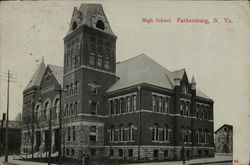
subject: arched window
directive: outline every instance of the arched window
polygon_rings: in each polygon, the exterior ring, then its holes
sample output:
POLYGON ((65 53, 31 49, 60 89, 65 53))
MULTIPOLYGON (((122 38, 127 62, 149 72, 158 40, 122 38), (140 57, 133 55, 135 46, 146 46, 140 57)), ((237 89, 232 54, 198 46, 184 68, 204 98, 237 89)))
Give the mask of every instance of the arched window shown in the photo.
POLYGON ((133 124, 130 123, 129 125, 128 136, 128 141, 133 141, 134 139, 134 128, 133 124))
POLYGON ((99 29, 104 30, 105 28, 103 21, 99 20, 98 20, 96 24, 96 27, 99 29))
POLYGON ((44 107, 45 113, 45 119, 49 119, 50 110, 49 109, 49 102, 46 102, 45 105, 45 109, 44 107))
POLYGON ((40 111, 39 113, 40 109, 40 105, 38 105, 35 110, 35 114, 34 117, 35 115, 35 120, 38 120, 40 116, 40 111))
POLYGON ((75 30, 77 28, 77 24, 75 20, 72 24, 72 30, 75 30))
POLYGON ((153 127, 152 136, 152 140, 154 141, 158 141, 159 139, 159 127, 157 123, 155 123, 153 127))
POLYGON ((119 128, 119 141, 124 141, 125 140, 124 137, 125 132, 124 128, 125 127, 121 124, 119 128))
POLYGON ((163 141, 169 141, 169 132, 168 125, 164 125, 163 132, 163 141))
POLYGON ((55 108, 55 118, 58 118, 60 107, 60 102, 58 98, 55 102, 55 106, 54 104, 55 108))

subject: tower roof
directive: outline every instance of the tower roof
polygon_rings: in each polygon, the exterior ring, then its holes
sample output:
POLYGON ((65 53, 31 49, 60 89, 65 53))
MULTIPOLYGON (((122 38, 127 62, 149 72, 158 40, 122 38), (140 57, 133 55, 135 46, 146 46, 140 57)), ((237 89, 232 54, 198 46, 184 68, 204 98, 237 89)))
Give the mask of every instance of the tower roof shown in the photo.
POLYGON ((110 26, 107 18, 105 14, 101 4, 81 4, 80 8, 78 10, 77 7, 74 7, 70 25, 72 27, 70 28, 68 33, 70 33, 75 29, 72 29, 74 23, 76 24, 76 28, 80 27, 80 26, 84 25, 97 29, 96 26, 98 22, 98 20, 102 21, 104 24, 104 28, 102 31, 110 34, 114 36, 115 36, 110 26))
POLYGON ((25 91, 34 87, 36 87, 40 86, 41 81, 46 68, 45 63, 43 58, 42 60, 38 67, 33 75, 31 79, 27 85, 24 90, 25 91))

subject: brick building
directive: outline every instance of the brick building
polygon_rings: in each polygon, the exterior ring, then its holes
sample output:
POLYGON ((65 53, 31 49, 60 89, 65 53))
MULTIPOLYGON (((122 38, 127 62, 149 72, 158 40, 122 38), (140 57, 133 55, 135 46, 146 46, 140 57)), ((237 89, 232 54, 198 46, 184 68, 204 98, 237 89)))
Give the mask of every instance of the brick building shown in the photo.
MULTIPOLYGON (((16 152, 14 153, 18 152, 19 149, 21 145, 21 127, 18 122, 13 120, 9 120, 8 127, 8 149, 9 153, 16 152)), ((6 120, 0 120, 0 156, 4 154, 5 149, 5 145, 6 127, 6 120)))
MULTIPOLYGON (((143 54, 116 64, 116 41, 117 37, 113 32, 100 4, 82 4, 79 9, 74 8, 69 30, 64 40, 64 68, 51 65, 45 66, 44 62, 41 63, 24 92, 24 106, 23 110, 28 117, 34 108, 38 125, 36 129, 35 143, 38 149, 45 150, 48 126, 48 111, 51 107, 54 114, 52 130, 52 148, 56 151, 58 131, 58 93, 54 91, 61 83, 66 91, 63 96, 62 102, 63 108, 63 138, 62 146, 65 156, 76 157, 84 151, 88 151, 91 157, 106 157, 122 159, 181 159, 183 150, 187 158, 205 157, 214 156, 213 117, 213 100, 196 88, 194 77, 190 83, 185 70, 170 71, 143 54)), ((30 148, 30 143, 23 143, 21 148, 30 148)), ((22 131, 24 136, 28 129, 22 131)))
POLYGON ((215 152, 218 153, 232 153, 233 149, 233 126, 231 125, 225 124, 223 125, 215 131, 215 152))

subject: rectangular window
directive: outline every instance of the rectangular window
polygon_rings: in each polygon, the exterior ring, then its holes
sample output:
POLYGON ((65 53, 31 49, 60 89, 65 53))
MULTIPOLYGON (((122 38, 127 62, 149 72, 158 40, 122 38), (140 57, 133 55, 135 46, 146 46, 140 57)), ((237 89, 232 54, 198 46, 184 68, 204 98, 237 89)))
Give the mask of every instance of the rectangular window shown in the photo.
POLYGON ((128 149, 128 155, 129 157, 133 157, 133 149, 128 149))
POLYGON ((104 67, 105 69, 109 69, 110 67, 110 63, 109 58, 105 57, 104 60, 104 67))
POLYGON ((163 98, 161 97, 159 97, 159 112, 163 112, 163 105, 162 107, 163 103, 163 98))
POLYGON ((90 154, 91 156, 95 156, 96 154, 96 149, 91 148, 90 150, 90 154))
POLYGON ((114 113, 114 107, 113 103, 114 105, 113 100, 111 100, 110 102, 109 100, 109 105, 110 115, 113 115, 114 113))
POLYGON ((75 126, 72 127, 73 135, 73 141, 77 140, 76 139, 76 135, 75 126))
POLYGON ((169 150, 164 150, 164 155, 165 159, 167 157, 169 157, 169 150))
POLYGON ((136 109, 136 95, 133 95, 132 98, 133 103, 132 110, 133 111, 137 110, 136 109))
POLYGON ((68 127, 68 141, 70 141, 71 137, 70 127, 68 127))
POLYGON ((95 56, 92 54, 90 54, 89 59, 90 57, 89 61, 90 65, 95 65, 95 56))
POLYGON ((169 99, 167 98, 165 98, 165 113, 169 114, 169 99))
POLYGON ((154 150, 153 156, 154 158, 158 158, 158 156, 159 150, 154 150))
POLYGON ((95 142, 97 141, 97 130, 96 126, 91 126, 90 129, 90 141, 95 142))
POLYGON ((95 54, 97 52, 95 51, 96 47, 95 44, 90 44, 90 52, 91 54, 95 54))
POLYGON ((114 156, 114 150, 112 149, 110 149, 110 156, 114 156))
POLYGON ((183 102, 181 102, 180 107, 180 115, 183 115, 183 102))
POLYGON ((126 111, 129 112, 130 112, 130 96, 126 97, 127 106, 126 107, 126 111))
POLYGON ((93 94, 97 94, 97 89, 99 88, 92 86, 91 89, 91 93, 93 94))
POLYGON ((117 98, 115 101, 115 113, 118 114, 119 114, 119 100, 117 98))
POLYGON ((91 102, 91 113, 92 115, 96 115, 97 113, 97 103, 95 102, 91 102))
POLYGON ((157 96, 153 95, 152 100, 152 109, 155 113, 156 109, 156 97, 157 96))
POLYGON ((123 150, 121 149, 118 150, 119 154, 119 157, 123 157, 123 150))
POLYGON ((102 67, 102 56, 98 56, 97 61, 97 66, 102 67))
POLYGON ((120 100, 120 104, 121 108, 120 106, 121 110, 121 113, 124 113, 125 111, 125 102, 124 98, 121 98, 120 100))

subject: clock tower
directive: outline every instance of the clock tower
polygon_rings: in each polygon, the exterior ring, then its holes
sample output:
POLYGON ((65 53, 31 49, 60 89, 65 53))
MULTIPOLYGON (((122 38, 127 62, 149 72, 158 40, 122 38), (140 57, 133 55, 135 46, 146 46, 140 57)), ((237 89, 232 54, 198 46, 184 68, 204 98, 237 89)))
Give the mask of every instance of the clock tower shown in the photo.
MULTIPOLYGON (((68 139, 74 140, 77 146, 87 146, 89 148, 103 145, 103 141, 104 125, 106 113, 104 108, 107 106, 104 102, 105 101, 104 97, 105 91, 116 81, 116 36, 113 32, 101 5, 99 4, 82 4, 79 9, 74 8, 68 32, 64 39, 64 70, 63 85, 67 92, 63 95, 64 111, 64 123, 69 123, 70 127, 65 128, 65 133, 74 136, 68 139)), ((72 141, 68 146, 69 151, 72 144, 72 141)), ((66 141, 66 153, 67 151, 67 139, 66 141)), ((78 149, 74 147, 78 151, 83 149, 78 149)))

